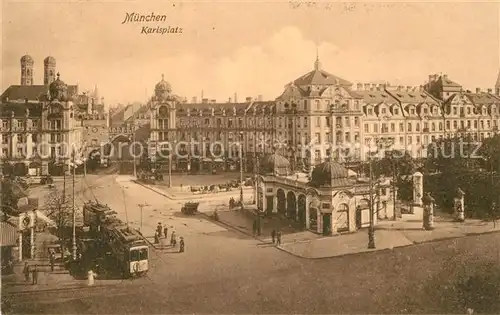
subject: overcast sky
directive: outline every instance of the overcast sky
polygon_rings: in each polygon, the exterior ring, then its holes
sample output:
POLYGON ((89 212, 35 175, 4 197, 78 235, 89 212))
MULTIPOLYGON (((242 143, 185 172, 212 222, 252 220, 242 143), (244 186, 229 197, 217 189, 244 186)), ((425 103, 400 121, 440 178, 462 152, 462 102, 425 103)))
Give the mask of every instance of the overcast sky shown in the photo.
POLYGON ((216 2, 212 1, 184 2, 120 1, 38 2, 22 1, 3 1, 2 46, 2 91, 10 85, 20 83, 20 56, 28 54, 35 59, 35 83, 43 84, 43 60, 48 54, 55 57, 62 80, 69 84, 79 83, 80 89, 92 89, 96 83, 107 105, 119 102, 144 101, 151 94, 162 73, 171 84, 175 93, 189 99, 204 92, 204 97, 225 101, 237 91, 239 100, 260 94, 266 99, 273 99, 281 93, 285 84, 312 69, 318 45, 320 58, 325 70, 355 83, 388 80, 391 84, 419 85, 428 79, 428 74, 441 72, 470 89, 493 87, 499 68, 500 58, 499 3, 423 3, 389 4, 375 3, 331 4, 319 3, 311 8, 304 5, 297 7, 287 2, 216 2), (167 16, 167 22, 121 24, 126 14, 134 12, 144 14, 163 14, 167 16), (182 34, 141 34, 141 26, 182 27, 182 34))

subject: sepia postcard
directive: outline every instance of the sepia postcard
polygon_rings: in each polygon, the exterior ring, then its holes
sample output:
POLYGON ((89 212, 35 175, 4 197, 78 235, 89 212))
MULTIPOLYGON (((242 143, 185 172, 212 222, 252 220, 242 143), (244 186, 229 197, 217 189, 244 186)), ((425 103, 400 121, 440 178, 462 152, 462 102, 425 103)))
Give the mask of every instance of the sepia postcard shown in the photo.
POLYGON ((1 314, 500 314, 500 42, 500 1, 424 1, 263 1, 1 0, 0 192, 1 314))

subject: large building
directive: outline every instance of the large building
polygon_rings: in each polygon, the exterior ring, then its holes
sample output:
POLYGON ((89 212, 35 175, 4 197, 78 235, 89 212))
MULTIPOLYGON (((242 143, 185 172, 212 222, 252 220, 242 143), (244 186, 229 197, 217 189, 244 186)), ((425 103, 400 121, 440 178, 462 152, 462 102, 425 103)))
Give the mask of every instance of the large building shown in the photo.
POLYGON ((426 157, 429 144, 439 139, 466 135, 478 141, 497 133, 500 122, 500 73, 495 89, 468 91, 444 75, 431 75, 428 81, 419 86, 392 86, 387 82, 375 84, 354 84, 344 79, 324 71, 318 58, 312 70, 287 84, 282 94, 274 101, 265 102, 248 98, 243 102, 229 102, 222 103, 205 99, 200 103, 188 103, 172 93, 171 85, 163 79, 155 86, 155 95, 151 100, 149 107, 151 111, 150 155, 154 158, 161 149, 157 143, 166 142, 193 142, 191 152, 180 158, 173 156, 173 169, 208 168, 217 167, 217 163, 232 164, 237 168, 240 160, 231 152, 238 143, 242 143, 243 166, 247 169, 256 166, 256 156, 277 151, 291 161, 292 170, 319 164, 331 154, 334 159, 341 162, 353 162, 367 159, 368 151, 378 150, 374 143, 385 143, 395 149, 408 151, 415 158, 426 157))
MULTIPOLYGON (((8 87, 0 97, 0 140, 2 164, 1 171, 5 173, 14 173, 20 175, 24 175, 28 173, 39 175, 51 173, 56 174, 68 169, 75 164, 81 164, 85 156, 85 152, 87 140, 96 136, 90 134, 99 124, 99 133, 107 121, 103 112, 99 110, 94 96, 89 94, 78 94, 78 85, 68 85, 62 81, 59 74, 56 70, 56 59, 50 56, 44 59, 44 84, 36 85, 34 81, 34 59, 27 55, 21 58, 21 84, 8 87)), ((107 127, 105 127, 105 136, 107 142, 107 127)), ((95 143, 96 147, 100 147, 100 143, 95 143)))

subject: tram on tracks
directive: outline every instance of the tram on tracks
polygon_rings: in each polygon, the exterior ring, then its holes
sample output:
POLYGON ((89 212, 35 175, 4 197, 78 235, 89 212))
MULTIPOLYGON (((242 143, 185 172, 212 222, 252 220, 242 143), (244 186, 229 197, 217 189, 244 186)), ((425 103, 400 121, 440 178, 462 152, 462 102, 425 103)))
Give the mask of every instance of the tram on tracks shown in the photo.
POLYGON ((147 272, 149 268, 149 243, 134 229, 130 228, 127 224, 115 217, 116 212, 112 211, 108 206, 95 202, 88 202, 83 207, 84 225, 89 227, 89 231, 93 238, 100 242, 104 249, 106 256, 110 256, 115 262, 115 266, 118 267, 125 277, 137 277, 144 276, 147 272))

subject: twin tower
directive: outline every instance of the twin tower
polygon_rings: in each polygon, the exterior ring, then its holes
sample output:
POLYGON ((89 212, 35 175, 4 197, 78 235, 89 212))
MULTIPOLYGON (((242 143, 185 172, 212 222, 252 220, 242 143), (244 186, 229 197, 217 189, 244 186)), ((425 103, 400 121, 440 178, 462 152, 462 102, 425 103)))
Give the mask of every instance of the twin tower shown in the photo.
MULTIPOLYGON (((26 85, 34 85, 33 75, 34 65, 34 61, 32 57, 28 55, 26 55, 21 58, 21 85, 25 86, 26 85)), ((54 81, 56 76, 56 61, 54 57, 49 56, 44 59, 44 85, 48 85, 54 81)))

